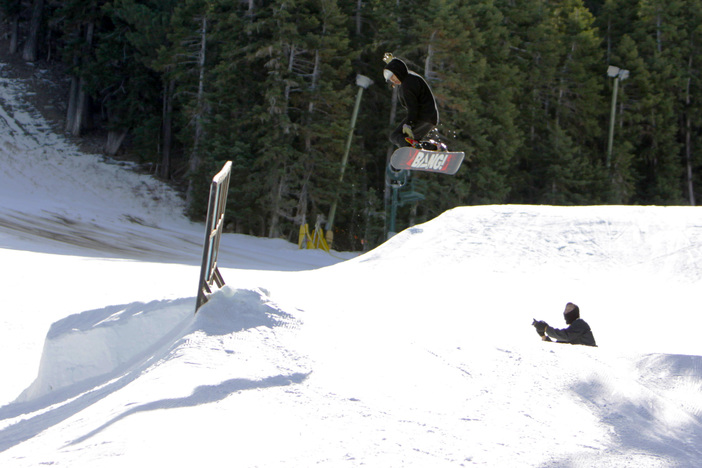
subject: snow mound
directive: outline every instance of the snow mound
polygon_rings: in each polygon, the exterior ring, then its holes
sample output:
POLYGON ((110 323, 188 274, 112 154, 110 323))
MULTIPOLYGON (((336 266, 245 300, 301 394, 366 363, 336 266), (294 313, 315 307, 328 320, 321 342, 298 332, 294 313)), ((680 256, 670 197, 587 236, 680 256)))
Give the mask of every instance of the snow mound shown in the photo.
POLYGON ((579 304, 583 318, 591 325, 598 344, 607 347, 623 347, 644 353, 699 354, 699 341, 693 331, 702 326, 702 315, 694 312, 699 284, 702 279, 702 211, 695 207, 627 207, 477 206, 452 209, 431 221, 403 231, 378 248, 358 258, 330 267, 331 276, 363 278, 362 284, 335 282, 327 286, 327 294, 339 303, 339 315, 350 314, 353 322, 368 320, 402 324, 403 329, 427 336, 436 328, 437 340, 445 341, 470 336, 478 343, 488 342, 507 347, 532 341, 530 323, 534 317, 557 327, 563 327, 562 310, 567 301, 579 304), (661 319, 676 330, 673 335, 651 337, 649 320, 661 319))
POLYGON ((22 403, 52 395, 62 399, 81 393, 128 374, 138 373, 174 352, 187 336, 197 333, 213 336, 230 335, 242 330, 260 327, 273 327, 283 324, 286 315, 271 304, 263 290, 235 290, 226 286, 214 294, 211 300, 194 316, 194 302, 192 298, 113 306, 72 315, 53 324, 47 334, 36 380, 17 398, 16 403, 22 403))
POLYGON ((455 208, 424 224, 406 229, 375 250, 356 260, 360 262, 381 262, 386 265, 409 264, 418 267, 441 268, 446 265, 464 264, 474 270, 488 271, 492 273, 517 272, 532 273, 537 266, 554 270, 587 273, 595 271, 605 272, 629 269, 657 274, 683 275, 690 281, 702 280, 702 211, 695 207, 564 206, 490 205, 455 208))
POLYGON ((47 334, 36 380, 21 394, 17 401, 24 402, 42 397, 50 393, 78 386, 83 389, 98 385, 98 380, 105 381, 115 378, 157 351, 172 344, 174 340, 182 336, 183 326, 192 315, 194 306, 192 299, 169 301, 155 301, 147 304, 139 303, 113 306, 72 315, 53 324, 47 334))
MULTIPOLYGON (((259 275, 223 268, 224 277, 254 278, 263 289, 223 288, 194 316, 192 298, 108 307, 72 316, 54 324, 49 333, 39 377, 24 397, 36 398, 0 409, 0 452, 5 459, 28 467, 44 463, 93 466, 109 460, 122 465, 152 457, 161 466, 234 463, 241 466, 309 466, 316 465, 423 466, 528 466, 695 466, 702 457, 702 361, 698 333, 702 320, 696 310, 701 273, 702 213, 695 209, 644 207, 522 207, 487 206, 455 209, 430 222, 409 229, 363 257, 315 271, 259 275), (541 342, 529 324, 534 317, 561 327, 563 305, 575 301, 593 330, 600 348, 541 342)), ((144 275, 143 264, 133 270, 144 275)))

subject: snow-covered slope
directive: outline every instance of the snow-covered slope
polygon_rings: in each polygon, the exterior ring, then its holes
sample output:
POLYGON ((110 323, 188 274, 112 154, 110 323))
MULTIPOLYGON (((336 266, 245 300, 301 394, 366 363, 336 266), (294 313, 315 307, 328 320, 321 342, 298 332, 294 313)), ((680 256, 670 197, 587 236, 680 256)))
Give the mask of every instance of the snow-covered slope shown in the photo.
POLYGON ((364 256, 301 251, 281 241, 226 235, 219 260, 227 284, 195 316, 193 312, 202 230, 176 215, 181 202, 159 183, 55 142, 48 146, 68 149, 39 151, 43 141, 59 141, 11 91, 16 83, 7 83, 0 93, 8 129, 0 148, 0 255, 3 289, 0 322, 0 466, 25 467, 47 464, 76 467, 113 466, 395 466, 698 466, 702 456, 702 348, 698 297, 702 280, 702 213, 698 208, 494 206, 456 208, 427 223, 406 230, 364 256), (530 324, 533 317, 563 327, 561 312, 567 301, 576 302, 595 333, 598 349, 541 342, 530 324), (94 186, 73 172, 84 163, 95 168, 91 180, 114 179, 94 186))

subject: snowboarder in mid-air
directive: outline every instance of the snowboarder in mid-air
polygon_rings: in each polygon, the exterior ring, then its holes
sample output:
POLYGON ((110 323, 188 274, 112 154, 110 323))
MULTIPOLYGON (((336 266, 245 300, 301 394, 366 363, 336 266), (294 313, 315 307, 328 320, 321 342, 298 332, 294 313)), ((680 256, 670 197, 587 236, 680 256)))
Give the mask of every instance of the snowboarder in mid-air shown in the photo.
POLYGON ((393 57, 391 53, 386 53, 384 59, 386 65, 383 71, 385 79, 394 87, 398 87, 400 100, 407 111, 407 115, 397 128, 390 134, 390 141, 398 147, 391 156, 389 168, 396 171, 404 170, 433 172, 453 175, 458 171, 466 154, 459 151, 449 151, 445 144, 440 141, 435 131, 439 120, 439 116, 434 96, 427 82, 418 74, 409 70, 403 61, 393 57))
POLYGON ((537 333, 541 336, 543 341, 552 341, 551 337, 560 343, 564 343, 577 344, 591 346, 597 346, 592 332, 589 326, 580 316, 579 307, 571 302, 566 304, 564 312, 564 318, 568 327, 564 329, 557 329, 550 326, 545 322, 534 320, 532 324, 536 329, 537 333))
POLYGON ((390 141, 398 147, 412 146, 412 141, 422 141, 439 123, 439 116, 434 96, 427 82, 418 74, 409 70, 405 63, 387 52, 384 57, 386 65, 383 71, 385 80, 394 87, 398 86, 400 101, 407 111, 407 116, 390 135, 390 141))

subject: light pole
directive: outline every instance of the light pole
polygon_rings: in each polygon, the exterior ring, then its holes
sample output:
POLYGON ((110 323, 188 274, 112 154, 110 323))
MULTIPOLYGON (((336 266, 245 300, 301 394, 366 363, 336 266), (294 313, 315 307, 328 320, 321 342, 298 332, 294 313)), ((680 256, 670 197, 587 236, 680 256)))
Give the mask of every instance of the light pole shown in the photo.
POLYGON ((628 78, 629 76, 629 70, 621 69, 615 66, 609 66, 607 71, 608 77, 615 78, 613 91, 611 109, 609 134, 607 150, 606 163, 607 168, 609 168, 611 164, 613 141, 617 97, 619 82, 628 78))
POLYGON ((335 197, 330 210, 326 227, 327 231, 325 236, 328 246, 331 248, 333 241, 333 225, 341 184, 343 181, 345 170, 347 164, 349 153, 361 100, 364 89, 366 89, 374 83, 370 78, 360 74, 356 76, 356 83, 359 88, 357 95, 351 121, 350 129, 341 165, 340 174, 335 197))

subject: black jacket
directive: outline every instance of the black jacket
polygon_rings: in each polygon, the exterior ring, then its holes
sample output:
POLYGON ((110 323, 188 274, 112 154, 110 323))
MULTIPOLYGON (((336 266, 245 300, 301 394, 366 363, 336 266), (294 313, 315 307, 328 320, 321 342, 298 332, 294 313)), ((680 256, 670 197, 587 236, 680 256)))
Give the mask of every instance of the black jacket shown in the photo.
POLYGON ((564 329, 556 329, 550 326, 547 326, 545 331, 548 336, 555 339, 559 342, 592 346, 597 346, 592 332, 588 324, 583 319, 577 318, 571 325, 564 329))
POLYGON ((413 72, 409 71, 405 63, 399 59, 395 58, 389 62, 385 68, 389 70, 398 78, 401 83, 400 88, 400 98, 403 105, 407 110, 407 114, 406 123, 413 126, 420 122, 428 122, 434 125, 438 125, 439 120, 437 106, 432 91, 424 79, 419 75, 413 72))

